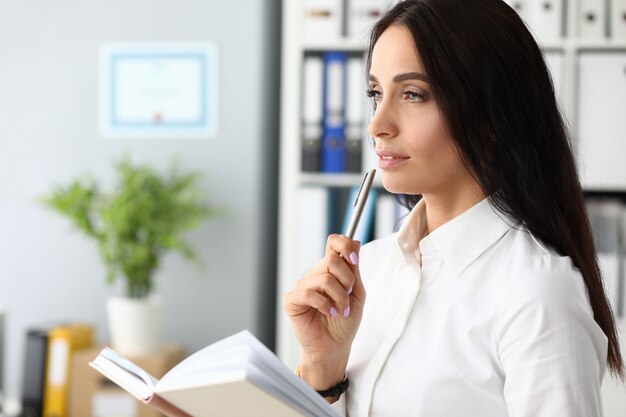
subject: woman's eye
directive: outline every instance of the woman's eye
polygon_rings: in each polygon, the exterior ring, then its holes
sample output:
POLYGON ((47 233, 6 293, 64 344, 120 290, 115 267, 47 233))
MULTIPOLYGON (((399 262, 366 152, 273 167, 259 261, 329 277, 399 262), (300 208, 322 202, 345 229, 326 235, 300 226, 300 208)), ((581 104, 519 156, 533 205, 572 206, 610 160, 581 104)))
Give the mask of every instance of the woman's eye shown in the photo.
POLYGON ((402 94, 404 94, 405 98, 411 102, 421 102, 425 100, 425 95, 422 93, 414 91, 406 91, 402 94))
POLYGON ((375 101, 377 101, 381 98, 382 94, 382 93, 378 91, 373 89, 370 89, 366 91, 366 93, 367 97, 371 98, 375 101))
POLYGON ((372 101, 372 111, 375 112, 377 108, 377 104, 382 100, 382 94, 381 92, 374 89, 368 89, 366 92, 367 97, 371 99, 372 101))

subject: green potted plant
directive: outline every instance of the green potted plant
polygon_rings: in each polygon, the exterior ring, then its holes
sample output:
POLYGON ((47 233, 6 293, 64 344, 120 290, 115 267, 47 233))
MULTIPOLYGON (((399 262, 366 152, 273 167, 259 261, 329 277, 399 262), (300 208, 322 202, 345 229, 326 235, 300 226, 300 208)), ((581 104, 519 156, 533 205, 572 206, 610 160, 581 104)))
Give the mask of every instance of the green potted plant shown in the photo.
POLYGON ((184 240, 184 234, 200 225, 204 221, 218 215, 222 211, 205 202, 204 193, 198 182, 201 175, 197 172, 181 173, 176 163, 167 174, 161 174, 148 165, 134 165, 127 157, 116 163, 117 182, 113 189, 105 193, 93 179, 75 179, 66 185, 56 186, 52 193, 43 197, 44 205, 69 218, 75 227, 96 242, 107 272, 106 279, 109 284, 121 278, 125 281, 126 296, 109 298, 107 308, 111 341, 115 348, 128 354, 144 353, 157 347, 160 342, 162 308, 159 296, 155 296, 154 277, 164 254, 171 251, 179 253, 189 260, 196 260, 196 251, 184 240))

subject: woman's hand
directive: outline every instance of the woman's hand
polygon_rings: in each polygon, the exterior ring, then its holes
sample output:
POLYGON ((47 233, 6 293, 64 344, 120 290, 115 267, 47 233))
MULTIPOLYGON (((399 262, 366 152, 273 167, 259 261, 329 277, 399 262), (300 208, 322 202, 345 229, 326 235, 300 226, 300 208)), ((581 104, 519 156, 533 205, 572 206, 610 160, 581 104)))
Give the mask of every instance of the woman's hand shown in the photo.
POLYGON ((300 279, 293 290, 284 296, 284 307, 291 321, 302 350, 300 366, 302 377, 314 388, 319 390, 331 387, 343 378, 352 342, 361 320, 365 298, 365 291, 360 276, 358 265, 358 254, 361 244, 341 235, 333 234, 328 237, 325 257, 300 279))

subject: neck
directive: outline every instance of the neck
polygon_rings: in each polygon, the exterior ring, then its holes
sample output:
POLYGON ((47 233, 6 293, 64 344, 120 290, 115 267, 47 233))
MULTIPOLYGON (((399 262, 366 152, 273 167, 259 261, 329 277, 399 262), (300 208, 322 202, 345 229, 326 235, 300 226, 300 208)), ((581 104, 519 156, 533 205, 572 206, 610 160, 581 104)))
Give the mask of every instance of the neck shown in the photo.
POLYGON ((466 211, 484 199, 487 196, 473 179, 470 183, 465 183, 453 189, 435 193, 423 194, 423 198, 425 205, 427 224, 427 229, 429 233, 466 211))

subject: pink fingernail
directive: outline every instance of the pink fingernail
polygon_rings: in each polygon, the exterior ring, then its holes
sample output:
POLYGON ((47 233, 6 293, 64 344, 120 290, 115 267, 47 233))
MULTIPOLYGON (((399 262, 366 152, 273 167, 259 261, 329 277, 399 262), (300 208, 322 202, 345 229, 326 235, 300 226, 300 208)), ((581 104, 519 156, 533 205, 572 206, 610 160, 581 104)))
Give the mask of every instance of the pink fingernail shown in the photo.
POLYGON ((347 294, 350 295, 351 295, 351 294, 353 290, 353 286, 352 286, 347 290, 347 294))
POLYGON ((330 312, 331 317, 335 317, 337 314, 337 310, 333 307, 331 307, 330 312))
POLYGON ((359 257, 357 253, 355 252, 351 252, 349 256, 350 260, 353 265, 358 265, 359 261, 359 257))
POLYGON ((350 313, 350 308, 349 306, 344 310, 343 315, 344 317, 348 317, 350 313))

